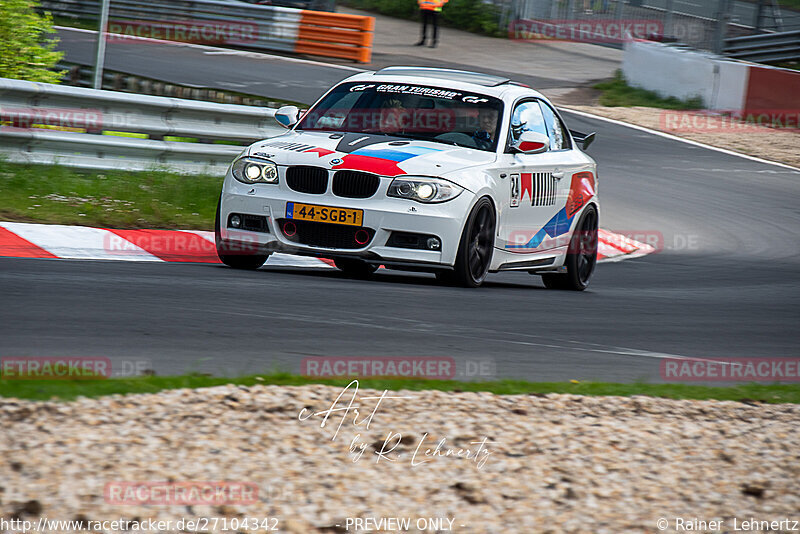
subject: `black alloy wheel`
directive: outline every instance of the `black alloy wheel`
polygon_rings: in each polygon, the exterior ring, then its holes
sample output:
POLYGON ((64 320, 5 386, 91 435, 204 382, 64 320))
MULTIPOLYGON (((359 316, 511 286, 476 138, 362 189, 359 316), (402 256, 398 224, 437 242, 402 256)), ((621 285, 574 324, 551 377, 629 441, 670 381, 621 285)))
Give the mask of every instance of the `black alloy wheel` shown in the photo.
POLYGON ((474 206, 469 216, 462 235, 453 271, 444 271, 437 273, 437 278, 445 282, 452 283, 466 287, 477 287, 481 285, 487 276, 493 255, 496 223, 495 211, 491 200, 487 197, 483 197, 474 206))
POLYGON ((598 234, 598 214, 595 206, 591 205, 585 209, 571 238, 565 264, 567 268, 567 272, 563 274, 542 274, 543 284, 550 289, 563 289, 581 291, 587 288, 596 266, 597 260, 598 234))

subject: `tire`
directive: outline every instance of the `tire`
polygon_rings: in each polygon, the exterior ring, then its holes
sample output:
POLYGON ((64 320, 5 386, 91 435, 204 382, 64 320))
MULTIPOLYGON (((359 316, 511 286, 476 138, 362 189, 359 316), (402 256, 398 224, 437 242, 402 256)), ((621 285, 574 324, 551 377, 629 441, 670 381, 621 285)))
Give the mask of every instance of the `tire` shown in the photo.
POLYGON ((232 245, 222 240, 220 228, 220 216, 221 198, 217 206, 215 218, 215 243, 218 257, 223 264, 236 269, 249 270, 254 270, 259 268, 265 263, 270 254, 252 254, 252 250, 246 250, 247 245, 232 245))
POLYGON ((444 271, 437 273, 437 279, 443 282, 471 288, 479 287, 487 276, 493 253, 496 223, 495 211, 491 200, 487 197, 483 197, 476 204, 471 211, 466 223, 461 237, 453 271, 444 271))
POLYGON ((556 289, 582 291, 587 288, 594 271, 597 259, 598 220, 597 209, 591 204, 584 211, 571 238, 565 263, 568 271, 564 274, 543 274, 542 278, 544 285, 549 289, 556 289))
POLYGON ((334 261, 335 266, 342 271, 347 276, 352 278, 363 279, 369 278, 378 268, 377 266, 355 258, 336 258, 334 261))

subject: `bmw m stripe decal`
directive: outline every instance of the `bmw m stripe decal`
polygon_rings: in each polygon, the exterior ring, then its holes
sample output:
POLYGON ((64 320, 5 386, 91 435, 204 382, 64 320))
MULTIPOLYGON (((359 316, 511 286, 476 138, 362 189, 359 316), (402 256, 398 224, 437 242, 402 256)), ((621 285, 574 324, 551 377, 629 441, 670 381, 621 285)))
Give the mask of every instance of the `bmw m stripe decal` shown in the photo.
POLYGON ((336 151, 346 153, 351 153, 371 145, 390 142, 408 142, 408 139, 387 135, 382 135, 348 132, 340 135, 342 135, 336 147, 336 151))
MULTIPOLYGON (((269 147, 298 152, 313 153, 317 153, 318 157, 322 157, 329 154, 331 154, 335 151, 327 149, 299 143, 293 143, 278 141, 274 142, 261 144, 261 147, 269 147)), ((265 155, 267 154, 256 152, 255 155, 265 155)))
POLYGON ((423 155, 433 152, 439 152, 440 149, 425 147, 412 147, 408 147, 396 148, 395 147, 382 149, 378 148, 362 148, 351 153, 351 155, 356 155, 373 157, 390 160, 397 162, 401 162, 416 156, 423 155))
POLYGON ((546 236, 553 238, 568 232, 574 216, 567 216, 566 208, 563 208, 547 222, 544 227, 535 234, 528 243, 522 244, 506 245, 506 248, 513 249, 533 249, 538 247, 544 240, 546 236))
POLYGON ((400 148, 392 147, 383 149, 377 148, 362 148, 344 156, 341 164, 334 166, 333 169, 345 169, 366 171, 386 176, 395 176, 407 173, 397 164, 415 157, 441 151, 440 149, 408 146, 400 148))
POLYGON ((565 207, 560 210, 525 244, 507 244, 505 249, 535 249, 542 243, 547 236, 554 238, 569 232, 573 218, 595 193, 594 175, 590 172, 586 171, 573 174, 565 207))
POLYGON ((282 141, 275 141, 273 142, 263 143, 260 147, 269 147, 276 148, 293 151, 301 152, 308 151, 315 148, 314 146, 300 143, 294 143, 282 141))

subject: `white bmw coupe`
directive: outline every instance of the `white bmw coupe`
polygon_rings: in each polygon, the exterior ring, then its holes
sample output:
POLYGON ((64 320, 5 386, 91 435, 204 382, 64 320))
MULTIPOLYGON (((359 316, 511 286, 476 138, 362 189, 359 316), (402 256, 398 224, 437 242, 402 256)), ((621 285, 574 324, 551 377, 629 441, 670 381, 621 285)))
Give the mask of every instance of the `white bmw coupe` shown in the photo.
POLYGON ((585 290, 594 271, 597 253, 598 207, 596 162, 583 152, 595 136, 569 131, 555 108, 544 96, 524 85, 500 77, 471 72, 419 67, 390 67, 378 71, 357 74, 336 85, 304 113, 292 105, 277 109, 276 118, 289 132, 252 144, 231 164, 223 184, 216 220, 217 251, 222 262, 234 268, 255 269, 263 265, 272 251, 329 258, 349 276, 369 276, 379 267, 433 272, 442 281, 477 288, 491 272, 520 270, 541 276, 546 287, 585 290))

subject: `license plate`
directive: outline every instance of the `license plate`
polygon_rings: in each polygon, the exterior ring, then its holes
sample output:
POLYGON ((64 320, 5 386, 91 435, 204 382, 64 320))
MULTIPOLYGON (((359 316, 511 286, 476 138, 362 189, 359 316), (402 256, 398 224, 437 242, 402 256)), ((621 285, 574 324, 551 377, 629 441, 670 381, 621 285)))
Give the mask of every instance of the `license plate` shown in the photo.
POLYGON ((287 202, 286 207, 286 218, 290 219, 329 223, 341 224, 355 226, 362 226, 363 218, 363 210, 359 209, 347 209, 291 202, 287 202))

